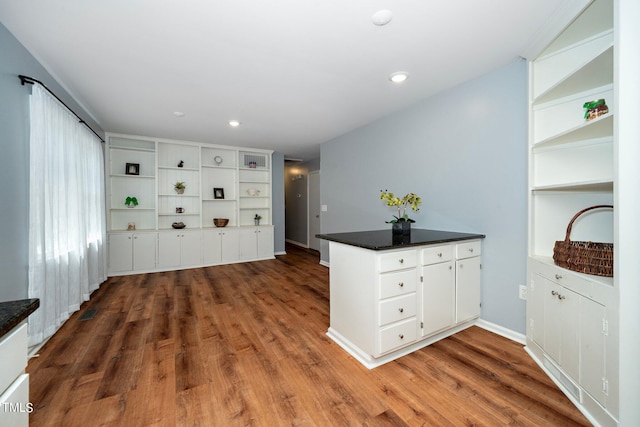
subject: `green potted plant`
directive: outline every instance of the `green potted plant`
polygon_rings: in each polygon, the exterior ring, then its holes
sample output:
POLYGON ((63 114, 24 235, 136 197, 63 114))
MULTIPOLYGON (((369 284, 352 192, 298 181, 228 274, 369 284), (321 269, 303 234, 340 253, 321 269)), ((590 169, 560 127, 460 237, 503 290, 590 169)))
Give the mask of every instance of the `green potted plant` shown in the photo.
POLYGON ((125 205, 130 208, 133 208, 139 204, 137 198, 133 196, 128 196, 125 201, 125 205))
POLYGON ((397 197, 391 192, 381 190, 380 199, 384 201, 388 206, 397 208, 397 215, 393 215, 394 219, 385 222, 392 224, 392 229, 394 234, 401 234, 406 235, 410 234, 410 225, 415 221, 408 216, 407 209, 409 208, 414 211, 418 211, 422 201, 421 198, 414 193, 409 193, 401 198, 397 197))
POLYGON ((174 186, 175 191, 179 194, 183 194, 185 190, 185 184, 186 183, 179 181, 175 183, 174 186))
POLYGON ((262 218, 259 214, 255 214, 254 218, 254 222, 256 226, 260 225, 260 221, 262 218))

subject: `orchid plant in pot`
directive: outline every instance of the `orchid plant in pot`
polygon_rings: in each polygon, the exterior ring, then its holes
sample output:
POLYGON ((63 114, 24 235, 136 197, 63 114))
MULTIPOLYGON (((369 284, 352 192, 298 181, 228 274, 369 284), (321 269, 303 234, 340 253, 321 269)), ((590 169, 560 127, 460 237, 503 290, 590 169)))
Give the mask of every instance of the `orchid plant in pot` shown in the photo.
POLYGON ((422 201, 421 198, 414 193, 409 193, 401 198, 397 197, 391 192, 381 190, 380 199, 384 201, 388 206, 397 208, 397 215, 394 215, 394 219, 385 222, 392 224, 392 229, 394 234, 398 234, 409 235, 411 223, 416 222, 412 219, 408 217, 407 208, 417 212, 422 201))

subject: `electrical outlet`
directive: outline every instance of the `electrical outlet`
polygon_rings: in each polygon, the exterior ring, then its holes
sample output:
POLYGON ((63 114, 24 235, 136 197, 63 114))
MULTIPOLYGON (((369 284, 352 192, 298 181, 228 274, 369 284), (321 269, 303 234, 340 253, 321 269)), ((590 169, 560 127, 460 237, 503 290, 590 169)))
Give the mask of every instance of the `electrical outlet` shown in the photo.
POLYGON ((524 285, 519 285, 519 298, 523 300, 526 300, 527 298, 527 287, 524 285))

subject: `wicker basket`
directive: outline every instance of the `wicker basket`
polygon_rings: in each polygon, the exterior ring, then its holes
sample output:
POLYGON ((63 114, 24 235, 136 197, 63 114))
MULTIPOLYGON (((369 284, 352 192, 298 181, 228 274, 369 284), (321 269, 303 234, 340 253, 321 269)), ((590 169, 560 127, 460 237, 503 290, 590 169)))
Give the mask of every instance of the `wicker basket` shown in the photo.
POLYGON ((215 226, 218 227, 224 227, 228 224, 229 220, 228 218, 214 218, 213 221, 215 226))
POLYGON ((555 242, 553 258, 556 265, 565 268, 582 273, 608 277, 613 277, 613 243, 601 243, 586 241, 570 241, 570 235, 574 221, 581 215, 586 212, 594 209, 605 208, 614 208, 610 205, 598 205, 583 209, 574 216, 569 223, 566 231, 565 240, 555 242))

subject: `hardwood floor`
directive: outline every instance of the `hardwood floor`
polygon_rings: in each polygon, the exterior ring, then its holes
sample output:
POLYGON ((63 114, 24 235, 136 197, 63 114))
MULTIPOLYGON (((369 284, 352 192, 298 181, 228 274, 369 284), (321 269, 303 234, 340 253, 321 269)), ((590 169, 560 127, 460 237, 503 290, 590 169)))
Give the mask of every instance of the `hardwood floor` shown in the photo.
POLYGON ((521 345, 475 327, 371 371, 363 367, 325 335, 329 322, 329 302, 328 269, 318 264, 318 253, 288 246, 288 254, 273 260, 179 271, 110 278, 29 363, 30 399, 36 409, 30 416, 30 426, 269 426, 292 425, 319 426, 497 426, 502 425, 547 426, 590 425, 526 354, 521 345), (82 321, 77 319, 89 308, 99 308, 93 319, 82 321))

